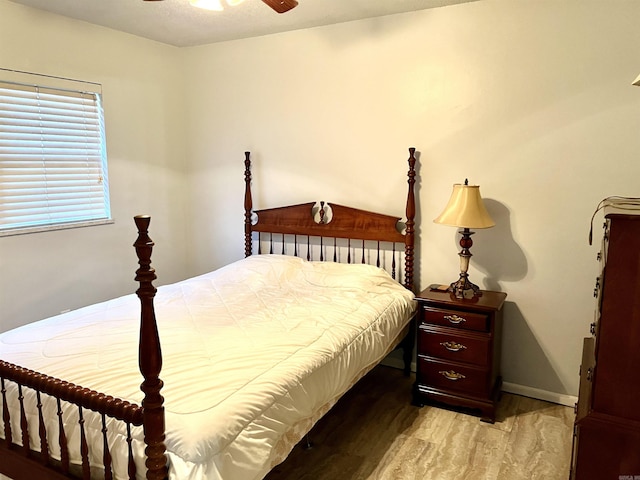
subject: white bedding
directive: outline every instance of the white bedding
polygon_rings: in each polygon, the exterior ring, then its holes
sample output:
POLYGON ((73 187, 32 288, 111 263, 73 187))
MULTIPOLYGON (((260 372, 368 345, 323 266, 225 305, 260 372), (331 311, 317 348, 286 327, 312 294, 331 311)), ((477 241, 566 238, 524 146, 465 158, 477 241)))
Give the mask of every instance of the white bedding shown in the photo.
MULTIPOLYGON (((252 256, 208 274, 157 289, 155 304, 164 361, 162 373, 166 415, 166 443, 172 480, 250 480, 263 478, 273 466, 283 460, 302 435, 359 378, 386 355, 415 310, 413 295, 381 269, 372 266, 303 261, 296 257, 273 255, 252 256)), ((0 359, 139 404, 143 398, 139 388, 142 378, 137 368, 139 301, 133 294, 21 327, 0 335, 0 359)), ((92 443, 101 445, 100 426, 94 419, 87 419, 92 443)), ((114 459, 117 477, 125 478, 126 464, 114 459)), ((141 428, 134 430, 134 448, 143 449, 141 428)), ((125 443, 121 437, 112 440, 112 449, 125 451, 125 443)), ((20 437, 16 413, 12 420, 15 442, 20 437)), ((36 428, 31 427, 32 443, 38 445, 36 428)), ((145 471, 140 463, 138 474, 141 479, 145 471)), ((111 425, 112 435, 121 427, 111 425)), ((101 447, 95 460, 100 463, 101 447)))

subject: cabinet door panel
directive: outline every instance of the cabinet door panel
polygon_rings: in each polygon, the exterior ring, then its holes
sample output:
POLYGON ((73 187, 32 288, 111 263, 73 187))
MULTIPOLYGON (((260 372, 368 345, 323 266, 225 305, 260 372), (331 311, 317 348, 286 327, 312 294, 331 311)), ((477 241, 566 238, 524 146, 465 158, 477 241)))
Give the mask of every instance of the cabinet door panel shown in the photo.
POLYGON ((640 433, 618 427, 611 424, 585 421, 578 424, 577 433, 578 439, 576 444, 577 448, 575 474, 575 480, 605 480, 610 478, 616 480, 629 476, 640 475, 640 456, 637 449, 640 444, 640 433))
POLYGON ((595 358, 594 354, 595 344, 595 339, 592 337, 588 337, 583 340, 583 349, 582 362, 580 368, 580 373, 579 396, 576 412, 576 419, 578 420, 586 416, 591 409, 592 389, 593 384, 592 384, 595 365, 595 358))

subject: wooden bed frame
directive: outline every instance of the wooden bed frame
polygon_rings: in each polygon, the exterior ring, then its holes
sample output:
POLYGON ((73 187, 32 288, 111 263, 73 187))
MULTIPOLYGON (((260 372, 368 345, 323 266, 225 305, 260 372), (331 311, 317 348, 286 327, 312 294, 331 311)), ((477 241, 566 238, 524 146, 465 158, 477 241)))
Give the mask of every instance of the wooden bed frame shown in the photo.
MULTIPOLYGON (((136 479, 136 470, 131 447, 131 426, 143 426, 148 480, 162 480, 168 478, 168 472, 165 443, 165 422, 161 380, 162 356, 153 303, 156 290, 152 282, 157 278, 151 264, 151 255, 154 244, 148 234, 150 216, 135 216, 135 222, 139 233, 134 245, 139 263, 135 279, 140 284, 137 293, 141 303, 141 318, 139 352, 139 368, 143 378, 141 386, 144 397, 140 406, 0 360, 0 373, 4 440, 0 438, 0 473, 17 480, 52 480, 72 478, 90 479, 91 471, 82 410, 97 412, 102 418, 104 479, 112 479, 112 459, 107 444, 106 418, 116 418, 127 425, 129 451, 128 466, 129 478, 136 479), (62 420, 63 407, 71 409, 73 404, 78 410, 82 466, 77 468, 69 462, 69 448, 62 420), (57 402, 59 434, 55 439, 47 436, 40 395, 52 396, 57 402), (12 432, 6 385, 9 381, 17 385, 20 411, 20 432, 12 432), (38 425, 28 425, 23 391, 26 387, 36 392, 38 425), (29 445, 29 429, 37 429, 40 441, 40 451, 32 450, 29 445), (61 461, 50 456, 50 446, 54 441, 60 446, 61 461), (13 441, 18 436, 22 446, 13 441)), ((260 246, 260 233, 269 232, 269 245, 273 248, 272 234, 281 234, 284 252, 284 235, 294 235, 294 254, 298 254, 298 236, 307 237, 307 258, 310 258, 309 237, 320 237, 322 261, 324 258, 324 239, 333 238, 333 256, 336 261, 336 238, 349 240, 349 263, 352 240, 360 241, 363 249, 362 260, 364 264, 364 241, 377 241, 377 251, 381 242, 404 243, 404 287, 413 291, 413 280, 415 209, 415 149, 410 147, 405 233, 398 232, 397 226, 399 218, 331 204, 332 218, 325 222, 325 203, 321 203, 319 224, 311 215, 313 203, 256 211, 258 222, 252 223, 252 208, 250 158, 249 152, 245 152, 245 256, 252 255, 252 232, 257 232, 260 246)), ((402 342, 404 349, 405 372, 408 373, 414 341, 413 328, 409 328, 409 333, 402 342)), ((392 269, 395 276, 395 262, 392 269)))

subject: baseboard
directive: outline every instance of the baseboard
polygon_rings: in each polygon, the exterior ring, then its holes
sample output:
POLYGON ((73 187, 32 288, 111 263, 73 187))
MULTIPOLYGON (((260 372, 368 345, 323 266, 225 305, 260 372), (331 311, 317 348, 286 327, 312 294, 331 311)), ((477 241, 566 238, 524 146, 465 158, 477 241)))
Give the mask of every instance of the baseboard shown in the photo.
POLYGON ((558 393, 527 386, 507 382, 503 382, 502 391, 509 393, 520 395, 554 403, 571 407, 573 407, 578 400, 577 396, 558 393))
MULTIPOLYGON (((577 396, 558 393, 518 384, 507 382, 503 382, 502 387, 502 391, 509 393, 520 395, 557 404, 566 406, 573 407, 578 400, 577 396)), ((400 369, 404 369, 404 364, 401 358, 391 355, 389 355, 381 361, 382 365, 400 369)), ((412 372, 416 372, 416 365, 413 361, 411 366, 412 372)))

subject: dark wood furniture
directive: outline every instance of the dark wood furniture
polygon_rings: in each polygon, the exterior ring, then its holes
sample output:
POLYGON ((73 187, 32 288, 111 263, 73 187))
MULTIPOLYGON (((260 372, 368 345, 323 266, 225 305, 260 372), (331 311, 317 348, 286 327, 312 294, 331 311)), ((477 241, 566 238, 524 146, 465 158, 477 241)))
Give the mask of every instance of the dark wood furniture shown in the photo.
POLYGON ((417 325, 417 371, 413 394, 415 403, 419 405, 435 402, 480 411, 482 421, 495 422, 495 412, 500 393, 502 381, 499 371, 500 363, 502 320, 502 309, 506 296, 504 292, 483 291, 481 296, 468 299, 458 299, 452 293, 426 289, 416 297, 419 303, 419 311, 417 325))
POLYGON ((592 335, 584 340, 580 379, 579 398, 577 404, 571 470, 571 478, 575 480, 594 480, 628 478, 640 475, 640 215, 608 214, 606 218, 602 243, 598 258, 601 263, 601 269, 594 292, 597 300, 595 318, 591 326, 592 335))
MULTIPOLYGON (((2 413, 2 437, 0 441, 0 472, 16 480, 81 478, 89 479, 94 469, 104 469, 104 478, 111 479, 113 459, 109 450, 109 427, 113 419, 124 422, 130 444, 132 427, 142 426, 144 430, 146 478, 160 480, 168 478, 168 464, 166 455, 164 401, 161 392, 163 383, 160 377, 163 360, 154 307, 155 288, 152 282, 157 278, 151 264, 151 255, 154 244, 148 234, 149 216, 136 216, 135 221, 138 231, 138 237, 134 244, 140 266, 136 272, 136 280, 141 284, 137 292, 141 305, 141 320, 139 350, 139 367, 143 380, 141 386, 144 398, 140 406, 0 360, 0 370, 2 413), (98 452, 90 452, 85 436, 83 413, 90 410, 102 417, 103 448, 98 452), (69 444, 62 419, 63 410, 76 409, 80 434, 79 446, 69 444), (47 432, 46 425, 53 423, 44 417, 40 398, 50 396, 58 406, 56 423, 60 430, 54 435, 47 432), (35 418, 29 418, 23 394, 27 389, 33 391, 37 401, 35 418), (18 413, 10 411, 9 383, 17 393, 18 413), (69 463, 69 452, 73 449, 79 451, 82 465, 77 468, 69 463), (50 445, 59 445, 61 460, 52 459, 50 445), (19 418, 19 431, 12 431, 10 418, 19 418), (29 433, 37 432, 38 444, 29 444, 29 433), (102 465, 94 465, 89 459, 102 459, 102 465)), ((271 234, 294 234, 297 253, 297 236, 311 237, 334 238, 348 238, 350 253, 352 243, 371 241, 376 242, 380 252, 380 242, 390 242, 402 244, 404 252, 404 285, 411 290, 413 286, 413 264, 415 205, 414 191, 416 158, 414 148, 410 148, 405 228, 403 233, 399 229, 398 218, 345 207, 333 206, 333 220, 319 223, 311 220, 313 212, 300 206, 286 207, 252 212, 250 161, 249 151, 245 155, 245 255, 252 255, 252 233, 269 232, 271 242, 271 234), (258 213, 259 222, 253 224, 252 213, 258 213)), ((138 478, 131 448, 126 459, 118 459, 129 465, 129 479, 138 478)), ((413 345, 413 337, 406 336, 402 343, 407 348, 413 345)), ((362 252, 362 264, 366 257, 362 252)))

